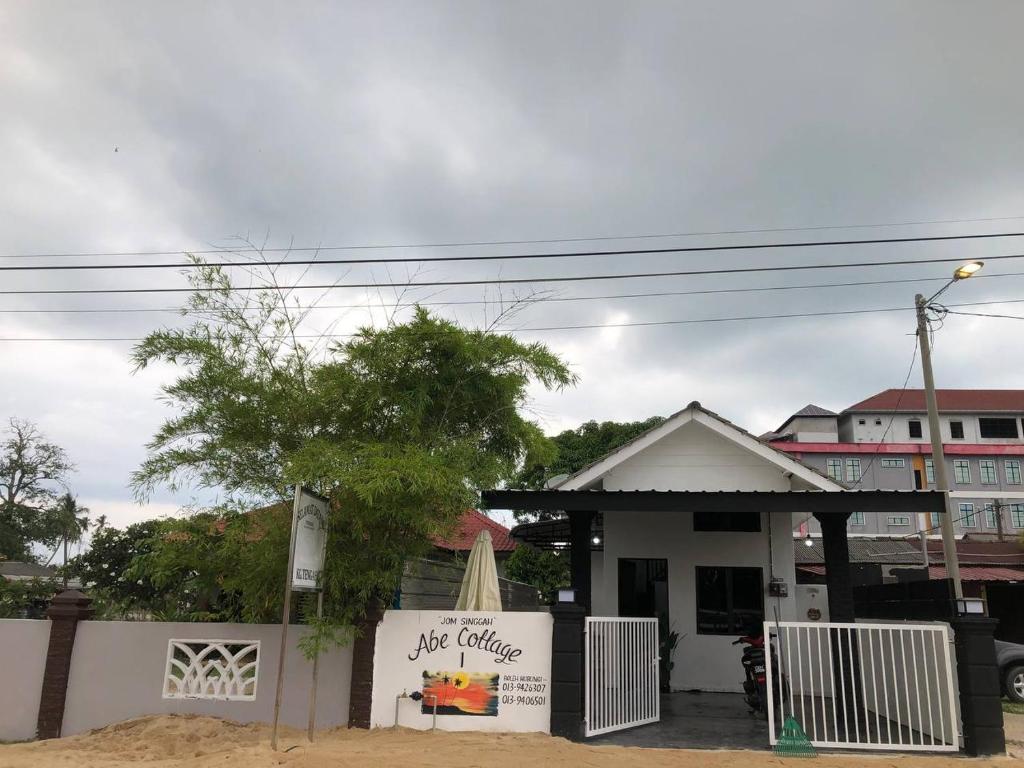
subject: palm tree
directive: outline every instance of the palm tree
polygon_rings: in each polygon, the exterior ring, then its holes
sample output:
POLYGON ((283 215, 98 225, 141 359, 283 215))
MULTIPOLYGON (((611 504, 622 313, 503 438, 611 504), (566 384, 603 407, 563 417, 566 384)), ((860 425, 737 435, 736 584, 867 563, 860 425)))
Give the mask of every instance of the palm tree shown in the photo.
MULTIPOLYGON (((81 541, 89 525, 89 508, 79 506, 76 499, 70 493, 66 493, 59 499, 56 511, 57 524, 60 531, 63 543, 64 565, 67 566, 69 544, 81 541)), ((63 578, 63 586, 66 590, 68 583, 68 575, 65 567, 63 578)))

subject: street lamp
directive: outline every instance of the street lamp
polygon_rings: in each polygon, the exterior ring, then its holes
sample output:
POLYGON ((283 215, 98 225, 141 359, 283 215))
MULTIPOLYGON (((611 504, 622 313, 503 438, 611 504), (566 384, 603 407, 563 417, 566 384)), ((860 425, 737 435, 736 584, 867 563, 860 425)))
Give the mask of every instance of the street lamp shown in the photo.
MULTIPOLYGON (((940 523, 947 574, 953 581, 955 598, 962 601, 963 593, 955 542, 955 534, 950 509, 949 486, 939 422, 937 403, 931 357, 927 311, 938 296, 944 292, 954 283, 973 276, 984 266, 982 261, 970 261, 956 268, 950 281, 928 299, 919 293, 915 298, 917 321, 917 334, 920 348, 934 470, 937 490, 945 492, 946 513, 941 517, 940 523)), ((922 538, 922 547, 926 549, 926 541, 922 538)))

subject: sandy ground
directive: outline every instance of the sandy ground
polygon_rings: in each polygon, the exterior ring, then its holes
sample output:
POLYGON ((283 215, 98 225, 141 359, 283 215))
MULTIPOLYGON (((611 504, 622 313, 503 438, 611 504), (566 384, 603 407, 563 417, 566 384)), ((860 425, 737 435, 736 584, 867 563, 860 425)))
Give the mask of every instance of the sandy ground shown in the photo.
MULTIPOLYGON (((269 728, 261 725, 242 725, 212 718, 192 716, 153 716, 130 721, 78 736, 41 742, 0 746, 0 767, 9 768, 108 768, 143 763, 155 768, 261 768, 280 765, 295 768, 363 768, 409 768, 413 766, 473 768, 532 768, 549 765, 596 768, 648 767, 719 768, 791 765, 807 765, 807 760, 778 758, 768 752, 661 750, 586 746, 542 735, 528 734, 435 733, 398 729, 367 731, 340 729, 321 732, 315 745, 306 743, 303 733, 285 729, 280 745, 290 751, 274 753, 269 747, 269 728)), ((818 768, 879 768, 964 768, 964 760, 960 757, 871 755, 820 755, 812 764, 818 768)), ((975 766, 1017 767, 1024 756, 1024 716, 1008 715, 1008 730, 1017 759, 1005 758, 970 761, 975 766)))

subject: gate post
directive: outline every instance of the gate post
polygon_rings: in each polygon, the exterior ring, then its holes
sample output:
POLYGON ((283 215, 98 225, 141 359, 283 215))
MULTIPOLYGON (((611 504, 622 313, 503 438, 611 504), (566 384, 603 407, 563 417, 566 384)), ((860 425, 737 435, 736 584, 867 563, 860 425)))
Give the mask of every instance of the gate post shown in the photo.
POLYGON ((995 619, 979 616, 961 616, 953 619, 951 623, 955 634, 955 645, 964 749, 971 756, 1002 754, 1006 751, 1001 704, 1001 689, 994 640, 994 631, 998 623, 995 619))
POLYGON ((68 589, 53 598, 46 614, 51 623, 37 722, 37 736, 40 740, 60 737, 64 714, 71 662, 78 622, 89 618, 95 613, 91 605, 93 600, 78 590, 68 589))
POLYGON ((551 712, 550 729, 551 735, 563 737, 573 741, 579 741, 583 739, 584 657, 584 630, 586 611, 583 607, 574 603, 556 603, 550 608, 553 619, 551 686, 551 712))

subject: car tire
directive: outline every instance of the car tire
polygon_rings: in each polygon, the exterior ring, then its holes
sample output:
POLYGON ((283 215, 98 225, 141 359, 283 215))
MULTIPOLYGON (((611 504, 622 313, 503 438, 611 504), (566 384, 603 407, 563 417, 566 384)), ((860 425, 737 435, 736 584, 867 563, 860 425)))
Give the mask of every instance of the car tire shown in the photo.
POLYGON ((1011 701, 1024 704, 1024 665, 1012 665, 1006 671, 1004 677, 1004 690, 1006 695, 1011 701))

